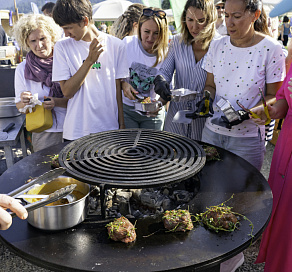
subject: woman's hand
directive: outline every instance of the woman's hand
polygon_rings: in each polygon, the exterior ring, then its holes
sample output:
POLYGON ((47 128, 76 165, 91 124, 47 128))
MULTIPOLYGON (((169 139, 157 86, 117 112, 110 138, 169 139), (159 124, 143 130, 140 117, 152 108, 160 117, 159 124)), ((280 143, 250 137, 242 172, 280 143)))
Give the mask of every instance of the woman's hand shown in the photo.
MULTIPOLYGON (((258 107, 254 108, 253 107, 252 112, 256 114, 261 118, 255 118, 250 115, 250 117, 256 124, 261 125, 265 125, 265 124, 268 119, 265 113, 263 105, 258 107)), ((268 104, 267 105, 268 111, 270 116, 276 115, 275 114, 276 111, 274 107, 268 104)))
POLYGON ((22 92, 20 96, 21 101, 24 105, 28 105, 30 104, 30 100, 32 97, 32 93, 29 91, 24 91, 26 92, 22 92))
POLYGON ((46 98, 47 100, 43 102, 43 104, 44 108, 48 110, 52 110, 55 106, 55 101, 53 97, 50 97, 44 96, 45 100, 46 98))
POLYGON ((122 89, 125 97, 129 98, 131 100, 136 100, 136 99, 133 94, 133 92, 136 96, 139 92, 134 89, 128 82, 122 81, 122 89))
POLYGON ((0 194, 0 228, 1 230, 5 230, 9 228, 11 226, 12 222, 12 218, 10 214, 6 211, 6 209, 10 209, 13 213, 14 211, 18 217, 22 219, 26 219, 28 215, 28 214, 25 208, 15 199, 9 196, 2 194, 0 194))

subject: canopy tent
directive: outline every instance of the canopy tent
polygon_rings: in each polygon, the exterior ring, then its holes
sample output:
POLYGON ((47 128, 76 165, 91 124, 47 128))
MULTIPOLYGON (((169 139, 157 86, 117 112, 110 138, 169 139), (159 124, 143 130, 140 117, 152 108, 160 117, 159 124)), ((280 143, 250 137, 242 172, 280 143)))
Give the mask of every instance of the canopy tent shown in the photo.
POLYGON ((127 10, 128 7, 133 4, 132 2, 125 0, 106 0, 97 4, 93 5, 93 20, 96 21, 114 21, 127 10))
POLYGON ((168 9, 164 10, 166 13, 166 17, 167 15, 168 22, 173 22, 174 21, 174 17, 172 9, 168 9))
POLYGON ((276 5, 280 2, 282 1, 280 0, 264 0, 262 1, 264 5, 271 5, 275 6, 276 5))

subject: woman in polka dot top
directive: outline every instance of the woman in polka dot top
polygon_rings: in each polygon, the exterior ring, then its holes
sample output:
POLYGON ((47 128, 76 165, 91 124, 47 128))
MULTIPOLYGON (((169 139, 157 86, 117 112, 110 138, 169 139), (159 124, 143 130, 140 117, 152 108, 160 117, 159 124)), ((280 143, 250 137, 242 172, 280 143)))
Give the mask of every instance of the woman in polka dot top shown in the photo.
POLYGON ((260 170, 262 165, 265 152, 264 136, 265 130, 265 126, 256 124, 252 119, 246 120, 237 125, 227 128, 222 121, 221 117, 223 113, 216 104, 221 97, 227 99, 236 111, 240 109, 236 102, 238 100, 244 106, 249 109, 262 105, 259 92, 259 87, 264 90, 267 103, 274 103, 276 92, 280 87, 285 76, 285 57, 279 43, 267 35, 269 33, 266 21, 266 16, 260 0, 227 0, 225 6, 225 19, 229 36, 225 36, 218 40, 214 40, 211 44, 202 67, 207 71, 207 77, 205 89, 211 92, 211 96, 214 100, 213 106, 215 115, 207 120, 203 131, 202 140, 223 148, 232 152, 240 156, 248 161, 260 170))

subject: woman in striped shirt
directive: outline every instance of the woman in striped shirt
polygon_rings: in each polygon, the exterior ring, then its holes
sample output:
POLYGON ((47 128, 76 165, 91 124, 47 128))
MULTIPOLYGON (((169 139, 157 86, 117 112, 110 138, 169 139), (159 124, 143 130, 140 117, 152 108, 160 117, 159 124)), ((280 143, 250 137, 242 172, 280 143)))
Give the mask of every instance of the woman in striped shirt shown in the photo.
POLYGON ((170 84, 175 71, 175 85, 173 89, 183 88, 198 92, 194 100, 193 95, 181 97, 179 102, 171 101, 169 107, 166 118, 164 130, 183 135, 196 140, 201 140, 202 131, 206 118, 199 118, 192 120, 190 124, 176 123, 172 122, 174 115, 181 110, 190 110, 195 111, 197 102, 201 100, 203 96, 203 92, 207 73, 201 67, 203 59, 208 50, 209 45, 215 35, 215 26, 217 15, 213 0, 188 0, 184 8, 181 18, 181 33, 175 36, 169 48, 168 56, 163 63, 158 73, 163 76, 166 81, 170 84))

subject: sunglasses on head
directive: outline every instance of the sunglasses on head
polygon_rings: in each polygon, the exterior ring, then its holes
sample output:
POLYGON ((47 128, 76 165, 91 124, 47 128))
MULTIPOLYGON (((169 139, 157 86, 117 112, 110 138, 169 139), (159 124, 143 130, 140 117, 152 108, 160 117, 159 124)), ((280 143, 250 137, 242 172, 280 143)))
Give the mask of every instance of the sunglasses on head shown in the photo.
POLYGON ((150 17, 154 15, 161 19, 165 19, 166 17, 166 13, 162 10, 158 10, 156 11, 149 8, 145 8, 147 9, 143 9, 143 15, 149 17, 150 17))
POLYGON ((216 9, 220 10, 218 9, 224 9, 225 8, 224 4, 223 6, 216 6, 216 9))

